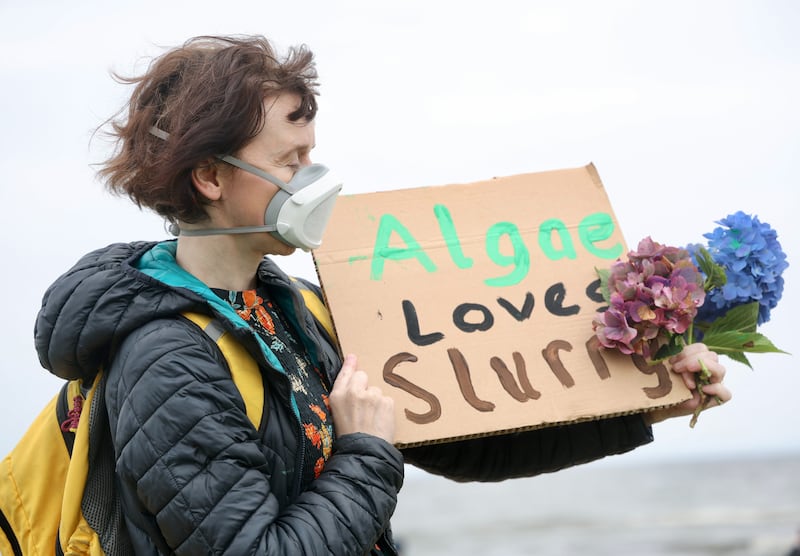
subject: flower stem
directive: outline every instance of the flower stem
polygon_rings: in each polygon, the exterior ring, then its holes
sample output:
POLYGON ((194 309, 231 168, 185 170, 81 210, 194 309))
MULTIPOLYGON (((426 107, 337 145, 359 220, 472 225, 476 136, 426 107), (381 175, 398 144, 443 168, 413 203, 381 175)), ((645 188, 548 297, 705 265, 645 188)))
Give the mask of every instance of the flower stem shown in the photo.
MULTIPOLYGON (((709 396, 703 391, 703 387, 710 384, 711 373, 707 368, 701 358, 698 360, 702 370, 696 373, 696 388, 700 397, 700 402, 693 414, 690 424, 690 428, 694 428, 701 412, 706 409, 710 400, 709 396)), ((714 400, 721 406, 722 401, 718 396, 714 396, 714 400)))

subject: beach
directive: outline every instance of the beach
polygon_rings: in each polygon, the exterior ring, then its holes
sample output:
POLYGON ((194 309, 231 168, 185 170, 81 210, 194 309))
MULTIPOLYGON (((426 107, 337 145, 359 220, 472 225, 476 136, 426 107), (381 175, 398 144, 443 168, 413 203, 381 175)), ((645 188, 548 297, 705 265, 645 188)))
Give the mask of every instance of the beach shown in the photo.
POLYGON ((800 454, 786 454, 626 464, 623 456, 534 477, 491 484, 460 484, 409 468, 392 524, 403 556, 454 555, 528 555, 561 556, 583 555, 648 556, 718 555, 735 556, 787 556, 800 531, 800 454))

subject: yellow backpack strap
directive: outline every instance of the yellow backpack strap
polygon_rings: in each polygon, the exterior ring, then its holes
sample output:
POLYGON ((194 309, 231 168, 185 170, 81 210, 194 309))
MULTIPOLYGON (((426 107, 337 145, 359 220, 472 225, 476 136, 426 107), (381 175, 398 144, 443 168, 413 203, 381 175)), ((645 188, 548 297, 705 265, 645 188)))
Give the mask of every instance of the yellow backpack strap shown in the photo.
POLYGON ((256 362, 246 349, 211 316, 194 312, 183 312, 184 316, 197 325, 212 339, 216 342, 227 362, 233 379, 244 401, 247 415, 256 430, 260 427, 264 410, 264 391, 263 378, 256 362))
POLYGON ((338 344, 338 340, 336 335, 332 317, 327 307, 314 290, 310 289, 302 280, 292 277, 290 278, 298 287, 303 297, 306 306, 316 319, 323 327, 335 343, 338 344))

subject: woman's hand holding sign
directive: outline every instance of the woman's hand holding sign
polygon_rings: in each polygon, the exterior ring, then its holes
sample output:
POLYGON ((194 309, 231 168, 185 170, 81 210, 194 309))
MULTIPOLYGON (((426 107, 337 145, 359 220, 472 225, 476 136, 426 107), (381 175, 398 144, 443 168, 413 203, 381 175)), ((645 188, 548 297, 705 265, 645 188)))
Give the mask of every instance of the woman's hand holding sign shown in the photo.
POLYGON ((395 428, 394 401, 375 386, 369 386, 367 373, 357 368, 357 357, 351 354, 346 356, 339 374, 330 393, 330 404, 335 420, 337 437, 352 433, 361 432, 373 435, 383 439, 390 443, 394 443, 395 428))

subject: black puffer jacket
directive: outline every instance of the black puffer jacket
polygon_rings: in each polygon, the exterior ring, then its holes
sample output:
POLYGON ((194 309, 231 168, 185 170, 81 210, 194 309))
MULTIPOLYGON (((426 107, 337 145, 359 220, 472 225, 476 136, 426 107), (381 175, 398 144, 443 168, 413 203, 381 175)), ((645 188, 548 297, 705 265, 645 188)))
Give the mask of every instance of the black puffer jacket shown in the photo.
MULTIPOLYGON (((117 458, 117 473, 128 529, 137 554, 173 551, 178 554, 320 554, 355 555, 368 552, 383 532, 394 509, 403 476, 402 455, 388 443, 368 435, 349 435, 335 439, 333 453, 320 477, 303 490, 299 484, 302 442, 288 382, 273 354, 263 348, 242 319, 230 318, 230 307, 174 263, 174 242, 114 245, 87 255, 48 290, 37 322, 36 343, 42 365, 63 378, 90 377, 101 364, 108 369, 107 404, 117 458), (210 313, 221 319, 259 362, 267 380, 268 422, 260 438, 247 419, 242 401, 215 344, 179 314, 189 310, 210 313)), ((548 472, 625 451, 652 440, 651 432, 638 415, 506 435, 404 450, 406 462, 459 481, 494 481, 548 472)), ((342 364, 290 280, 267 258, 259 269, 259 280, 268 284, 281 308, 305 333, 305 345, 332 382, 342 364)))
MULTIPOLYGON (((47 291, 36 327, 36 343, 43 365, 62 378, 90 377, 101 364, 107 369, 106 399, 117 464, 117 474, 128 530, 136 554, 174 553, 179 554, 361 554, 369 551, 379 539, 395 507, 403 476, 402 456, 391 444, 370 435, 354 434, 336 439, 334 450, 321 475, 301 492, 302 429, 293 409, 290 385, 273 354, 264 349, 244 321, 231 318, 231 308, 174 263, 174 241, 161 244, 114 245, 87 255, 47 291), (259 362, 266 376, 268 415, 261 438, 246 416, 244 405, 218 348, 206 335, 179 314, 188 310, 210 313, 221 319, 259 362)), ((289 279, 266 258, 259 270, 260 280, 269 286, 282 310, 304 330, 309 351, 332 381, 341 364, 289 279)))

